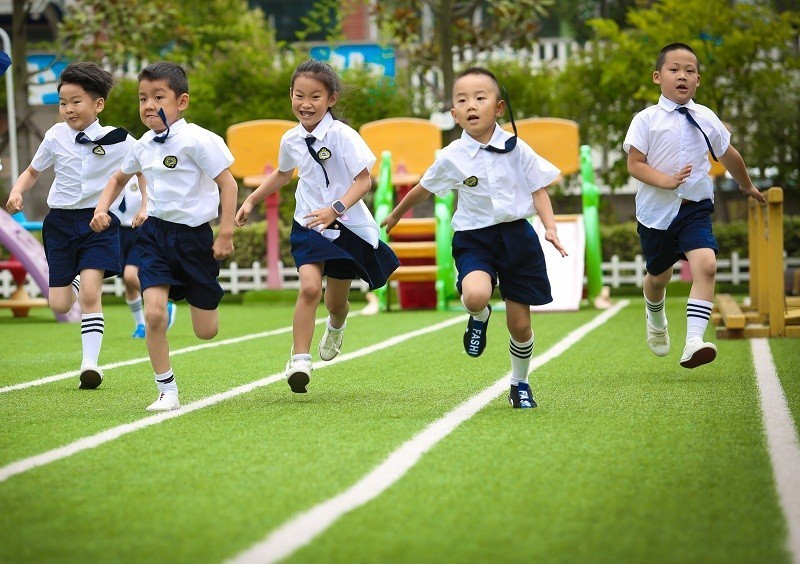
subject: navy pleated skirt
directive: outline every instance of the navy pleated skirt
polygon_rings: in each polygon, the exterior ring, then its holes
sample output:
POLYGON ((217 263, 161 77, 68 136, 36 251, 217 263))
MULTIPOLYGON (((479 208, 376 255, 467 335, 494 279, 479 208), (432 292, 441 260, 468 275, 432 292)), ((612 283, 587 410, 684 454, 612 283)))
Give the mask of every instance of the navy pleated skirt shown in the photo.
POLYGON ((375 248, 345 227, 341 222, 334 223, 331 228, 339 231, 340 235, 335 240, 330 240, 315 230, 309 229, 293 221, 290 238, 291 252, 297 268, 305 264, 324 263, 323 275, 336 279, 362 279, 368 283, 370 291, 385 285, 389 277, 400 264, 399 259, 389 246, 382 242, 375 248))

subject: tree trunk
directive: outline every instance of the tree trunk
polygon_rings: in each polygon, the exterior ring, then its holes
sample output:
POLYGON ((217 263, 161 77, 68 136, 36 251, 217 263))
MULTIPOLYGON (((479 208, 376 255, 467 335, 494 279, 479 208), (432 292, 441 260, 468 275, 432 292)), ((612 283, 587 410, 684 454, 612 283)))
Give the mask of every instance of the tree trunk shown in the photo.
MULTIPOLYGON (((14 96, 17 124, 9 124, 9 127, 17 127, 17 149, 20 172, 28 166, 32 159, 32 153, 30 145, 30 136, 27 122, 30 112, 28 101, 27 39, 27 13, 25 0, 13 0, 12 31, 11 41, 12 45, 12 67, 14 86, 14 96)), ((16 182, 16 177, 10 183, 16 182)))
MULTIPOLYGON (((436 18, 440 26, 439 34, 440 40, 440 60, 443 79, 441 105, 443 111, 447 111, 450 109, 454 79, 453 48, 452 15, 455 7, 453 0, 439 0, 436 18)), ((459 128, 455 127, 445 132, 445 145, 457 138, 460 134, 459 128)))

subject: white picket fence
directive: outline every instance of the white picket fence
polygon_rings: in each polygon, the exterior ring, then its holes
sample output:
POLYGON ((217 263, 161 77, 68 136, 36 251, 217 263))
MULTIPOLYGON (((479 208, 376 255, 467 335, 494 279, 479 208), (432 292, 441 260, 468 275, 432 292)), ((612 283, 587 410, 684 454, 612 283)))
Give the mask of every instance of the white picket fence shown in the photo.
MULTIPOLYGON (((223 290, 235 295, 252 290, 262 290, 267 288, 267 269, 258 262, 254 262, 250 268, 241 268, 237 263, 232 263, 229 268, 221 270, 219 280, 223 290)), ((645 272, 645 264, 642 255, 636 255, 633 261, 622 261, 614 254, 610 262, 602 262, 603 284, 615 288, 625 285, 634 285, 641 288, 645 272)), ((717 264, 717 282, 740 284, 749 281, 749 259, 739 257, 738 253, 733 253, 729 259, 718 259, 717 264)), ((279 264, 283 289, 299 289, 299 280, 297 270, 293 267, 285 267, 279 264)), ((0 296, 7 299, 17 289, 9 271, 0 271, 0 296)), ((103 293, 118 296, 124 296, 124 286, 119 276, 105 281, 103 285, 103 293)), ((39 288, 28 274, 25 288, 33 298, 41 295, 39 288)), ((785 268, 800 268, 800 257, 784 257, 785 268)), ((683 262, 675 266, 673 280, 680 280, 683 262)), ((361 280, 354 282, 354 288, 364 291, 368 289, 367 284, 361 280)))

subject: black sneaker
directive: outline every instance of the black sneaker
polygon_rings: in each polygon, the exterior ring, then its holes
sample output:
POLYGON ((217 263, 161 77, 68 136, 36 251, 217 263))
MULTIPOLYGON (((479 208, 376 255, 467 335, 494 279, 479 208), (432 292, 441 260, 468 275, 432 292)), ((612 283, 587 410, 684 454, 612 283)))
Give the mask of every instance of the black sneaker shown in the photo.
POLYGON ((529 384, 521 381, 518 386, 511 386, 509 396, 508 398, 510 403, 513 408, 534 408, 538 406, 533 396, 529 384))
POLYGON ((471 315, 468 320, 468 324, 463 339, 464 348, 467 354, 472 357, 477 357, 481 355, 486 346, 488 325, 492 310, 491 305, 487 305, 489 314, 486 320, 482 322, 477 320, 471 315))

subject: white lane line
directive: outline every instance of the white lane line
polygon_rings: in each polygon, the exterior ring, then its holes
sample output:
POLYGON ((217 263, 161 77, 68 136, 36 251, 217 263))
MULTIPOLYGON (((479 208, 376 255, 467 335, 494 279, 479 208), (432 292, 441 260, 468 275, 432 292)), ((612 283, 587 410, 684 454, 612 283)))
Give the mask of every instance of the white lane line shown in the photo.
POLYGON ((751 347, 759 392, 765 430, 778 496, 787 524, 788 532, 787 547, 793 562, 800 563, 800 445, 795 425, 774 364, 767 338, 751 339, 751 347))
MULTIPOLYGON (((421 457, 465 421, 469 419, 499 395, 508 389, 510 372, 495 383, 431 424, 388 456, 386 460, 345 491, 296 516, 269 534, 266 538, 230 560, 235 564, 277 562, 287 557, 310 542, 345 514, 374 499, 395 483, 418 462, 421 457)), ((532 360, 531 371, 562 354, 592 330, 602 325, 630 303, 624 299, 568 335, 554 346, 532 360)))
MULTIPOLYGON (((177 410, 157 414, 126 424, 121 425, 38 455, 20 460, 0 468, 0 483, 14 476, 30 470, 68 457, 83 451, 95 448, 125 435, 227 400, 284 379, 284 373, 280 372, 250 383, 236 387, 224 392, 210 396, 185 405, 177 410)), ((382 342, 359 349, 350 353, 341 354, 332 360, 325 362, 319 361, 313 364, 314 369, 319 369, 361 357, 404 342, 413 338, 437 331, 465 321, 465 316, 458 316, 425 328, 396 336, 382 342)))
MULTIPOLYGON (((292 325, 274 330, 211 342, 175 350, 170 352, 171 357, 217 347, 244 342, 251 340, 292 332, 292 325)), ((0 394, 46 384, 78 376, 81 371, 71 371, 34 380, 0 388, 0 394)), ((102 370, 106 370, 148 362, 148 356, 99 366, 102 370)), ((328 316, 315 320, 315 325, 323 324, 328 316)), ((353 312, 348 317, 359 316, 361 312, 353 312)))

